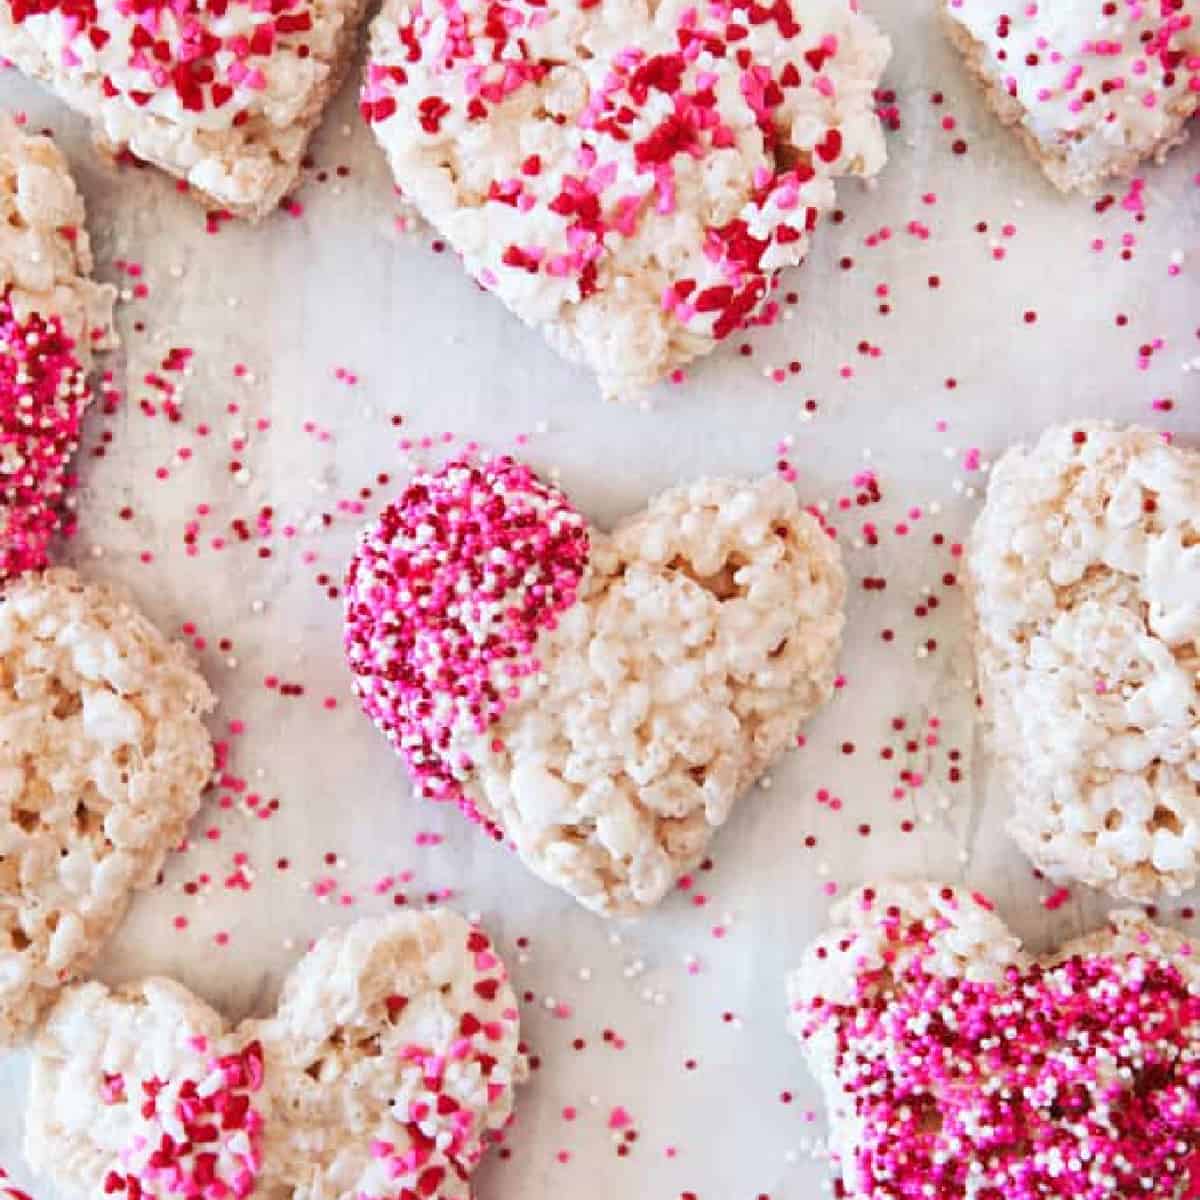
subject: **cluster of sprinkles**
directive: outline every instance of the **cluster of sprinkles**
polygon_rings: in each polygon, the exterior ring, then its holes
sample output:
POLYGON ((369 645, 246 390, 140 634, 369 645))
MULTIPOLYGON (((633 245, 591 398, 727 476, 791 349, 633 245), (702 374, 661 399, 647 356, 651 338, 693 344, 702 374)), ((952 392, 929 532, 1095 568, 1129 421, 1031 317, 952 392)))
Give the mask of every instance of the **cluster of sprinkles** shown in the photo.
POLYGON ((64 333, 59 317, 45 318, 35 312, 20 320, 14 312, 9 292, 0 301, 0 574, 0 579, 47 566, 48 543, 63 524, 65 495, 74 482, 69 465, 79 439, 83 413, 90 399, 90 390, 71 338, 64 333))
POLYGON ((13 21, 54 37, 63 69, 98 76, 102 98, 212 128, 215 122, 227 128, 244 126, 262 105, 276 69, 272 62, 285 55, 303 60, 310 55, 308 40, 314 26, 312 0, 151 0, 135 4, 113 3, 108 0, 12 0, 8 10, 13 21))
MULTIPOLYGON (((533 276, 576 303, 614 285, 624 269, 620 247, 658 226, 668 238, 698 163, 716 180, 745 152, 740 143, 747 120, 758 128, 760 165, 744 168, 745 200, 735 215, 703 225, 699 245, 664 275, 660 306, 689 330, 719 340, 752 323, 773 323, 779 312, 770 292, 780 269, 800 262, 820 214, 832 205, 831 177, 849 170, 862 150, 831 114, 836 110, 845 71, 863 70, 854 37, 807 30, 787 0, 724 0, 681 9, 672 29, 654 29, 647 45, 630 44, 614 52, 579 112, 544 116, 556 142, 554 155, 531 153, 512 176, 494 180, 483 204, 514 209, 530 232, 527 237, 498 246, 478 275, 484 288, 528 290, 520 276, 533 276), (792 145, 790 127, 802 107, 813 118, 804 145, 792 145)), ((393 48, 370 61, 360 103, 363 117, 377 127, 389 122, 418 123, 427 143, 437 143, 490 119, 497 106, 525 87, 544 85, 562 65, 533 51, 548 26, 568 18, 537 0, 415 0, 402 10, 393 48)), ((602 0, 584 0, 589 19, 604 20, 602 0)), ((899 121, 894 106, 881 99, 887 121, 899 121)))
MULTIPOLYGON (((1176 963, 1148 954, 1073 956, 1054 965, 1006 968, 1004 983, 978 982, 927 968, 935 936, 952 925, 944 916, 923 922, 906 918, 899 906, 889 905, 877 914, 886 942, 883 965, 859 972, 854 1003, 835 1003, 816 995, 796 1014, 804 1040, 832 1029, 836 1044, 834 1068, 859 1131, 853 1148, 856 1195, 879 1200, 956 1200, 967 1195, 997 1200, 1107 1200, 1115 1196, 1163 1199, 1200 1187, 1200 993, 1176 963)), ((855 953, 852 934, 836 946, 818 947, 818 957, 855 953)))
MULTIPOLYGON (((106 1105, 123 1107, 133 1118, 134 1131, 118 1162, 103 1178, 103 1194, 134 1200, 165 1200, 169 1197, 202 1197, 206 1200, 243 1200, 253 1194, 262 1168, 263 1116, 253 1103, 253 1096, 262 1089, 265 1075, 262 1046, 254 1041, 238 1052, 209 1058, 203 1079, 164 1080, 155 1076, 140 1081, 119 1074, 105 1075, 100 1090, 106 1105)), ((191 1039, 191 1049, 201 1056, 210 1052, 206 1038, 197 1035, 191 1039)))
POLYGON ((544 485, 528 467, 504 456, 479 462, 453 460, 435 472, 418 476, 363 534, 346 576, 345 647, 362 707, 403 756, 422 795, 438 801, 455 800, 470 817, 488 824, 461 785, 474 768, 463 742, 483 735, 521 694, 522 681, 541 670, 535 647, 540 634, 555 627, 559 614, 575 603, 588 561, 589 545, 585 522, 558 491, 544 485))

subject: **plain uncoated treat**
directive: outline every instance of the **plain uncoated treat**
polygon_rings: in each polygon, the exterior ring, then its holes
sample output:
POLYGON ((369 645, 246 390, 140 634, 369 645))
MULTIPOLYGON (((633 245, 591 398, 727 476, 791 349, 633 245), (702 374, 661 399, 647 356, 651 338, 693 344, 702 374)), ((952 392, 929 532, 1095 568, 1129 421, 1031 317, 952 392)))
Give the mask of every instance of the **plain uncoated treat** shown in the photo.
POLYGON ((50 138, 25 135, 9 115, 0 111, 0 580, 46 565, 50 540, 63 527, 67 493, 73 481, 69 470, 91 395, 87 377, 93 350, 105 348, 113 341, 111 325, 112 287, 95 284, 87 277, 93 267, 89 239, 84 224, 84 206, 62 156, 50 138))
POLYGON ((777 309, 769 290, 780 270, 803 260, 819 217, 835 206, 835 179, 874 176, 887 159, 874 97, 891 45, 852 0, 779 0, 764 6, 745 0, 698 7, 685 0, 599 0, 591 4, 534 3, 529 0, 388 0, 374 23, 361 109, 388 156, 401 192, 460 254, 469 273, 565 356, 592 368, 605 394, 628 399, 747 325, 772 319, 777 309))
POLYGON ((794 746, 801 724, 831 696, 844 619, 845 578, 836 544, 782 480, 704 480, 665 492, 609 534, 591 528, 558 491, 509 458, 459 462, 418 477, 363 535, 346 579, 346 650, 363 707, 405 759, 421 795, 457 804, 499 839, 508 840, 531 869, 600 914, 637 914, 658 902, 682 873, 698 864, 735 803, 778 756, 794 746))
POLYGON ((267 5, 248 0, 206 5, 191 0, 168 6, 141 6, 110 0, 80 6, 60 0, 12 0, 0 7, 0 52, 26 74, 47 84, 59 98, 92 123, 97 142, 113 156, 127 152, 180 178, 211 205, 254 220, 271 213, 297 181, 308 142, 350 65, 365 7, 362 0, 285 0, 267 5))
POLYGON ((889 882, 857 890, 833 908, 830 931, 810 946, 788 981, 789 1023, 825 1096, 832 1161, 847 1200, 906 1200, 910 1197, 1004 1196, 1005 1200, 1104 1200, 1137 1194, 1179 1200, 1200 1183, 1200 947, 1133 910, 1111 914, 1106 926, 1039 960, 1027 954, 983 894, 942 884, 889 882))
POLYGON ((1200 105, 1200 4, 1195 0, 1060 0, 1056 3, 998 5, 991 0, 941 0, 945 27, 1002 123, 1014 129, 1052 182, 1061 190, 1093 191, 1113 176, 1129 176, 1146 158, 1160 160, 1186 137, 1187 122, 1200 105))
POLYGON ((153 885, 169 850, 180 842, 212 770, 212 747, 201 717, 214 706, 213 698, 183 649, 172 644, 119 593, 105 586, 84 583, 70 571, 55 570, 11 582, 0 595, 0 1046, 13 1044, 29 1033, 63 985, 86 970, 124 915, 132 891, 153 885))
POLYGON ((1148 431, 1087 422, 1048 430, 1033 449, 1013 448, 994 466, 988 497, 967 545, 966 572, 974 618, 977 667, 990 746, 1015 804, 1009 831, 1038 867, 1056 881, 1078 880, 1126 899, 1146 901, 1163 892, 1178 895, 1200 877, 1200 456, 1148 431))
POLYGON ((122 1196, 220 1195, 372 1200, 409 1196, 430 1200, 468 1200, 471 1172, 511 1119, 515 1088, 527 1075, 515 999, 503 964, 485 934, 449 910, 430 910, 364 920, 324 936, 290 973, 274 1016, 229 1028, 216 1012, 175 982, 155 978, 111 992, 96 982, 70 988, 54 1008, 35 1046, 25 1154, 34 1168, 77 1200, 122 1196))

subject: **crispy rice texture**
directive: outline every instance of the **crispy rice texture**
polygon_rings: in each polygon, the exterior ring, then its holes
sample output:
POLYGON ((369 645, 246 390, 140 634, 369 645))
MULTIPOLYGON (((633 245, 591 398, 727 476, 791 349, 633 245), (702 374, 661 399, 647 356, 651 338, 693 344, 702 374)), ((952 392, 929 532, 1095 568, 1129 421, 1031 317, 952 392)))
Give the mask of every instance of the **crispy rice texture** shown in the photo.
POLYGON ((192 1135, 189 1122, 213 1129, 169 1164, 180 1187, 216 1180, 235 1193, 313 1200, 392 1200, 397 1194, 456 1200, 469 1196, 469 1174, 512 1114, 514 1087, 526 1077, 516 1002, 504 968, 485 934, 448 909, 363 920, 324 936, 287 976, 276 1015, 230 1028, 214 1010, 172 980, 150 979, 111 992, 96 982, 70 988, 55 1007, 35 1047, 26 1141, 29 1163, 73 1199, 103 1200, 113 1179, 133 1174, 146 1195, 173 1195, 139 1146, 159 1147, 164 1132, 175 1131, 177 1143, 192 1135), (179 1101, 199 1094, 218 1116, 188 1111, 179 1101))
MULTIPOLYGON (((453 764, 460 802, 511 843, 534 872, 602 915, 638 913, 660 901, 680 874, 698 864, 736 802, 777 757, 794 746, 801 724, 831 697, 844 620, 845 576, 836 544, 781 480, 770 478, 753 483, 710 479, 671 489, 610 533, 587 529, 589 553, 572 600, 518 660, 536 663, 498 720, 475 725, 469 717, 448 726, 443 760, 453 764)), ((398 718, 396 672, 406 673, 393 636, 395 614, 409 588, 409 576, 394 566, 396 553, 423 538, 422 528, 404 529, 385 525, 365 532, 348 582, 348 652, 363 705, 402 753, 411 747, 415 728, 398 718)), ((582 517, 555 509, 554 524, 583 529, 582 517)))
POLYGON ((48 137, 26 135, 7 113, 0 112, 0 582, 17 573, 46 566, 51 540, 69 520, 67 495, 74 481, 70 468, 91 394, 87 377, 94 351, 108 348, 115 341, 110 320, 114 289, 91 282, 92 257, 82 201, 62 155, 48 137))
POLYGON ((601 0, 593 5, 472 0, 451 9, 443 0, 388 0, 374 23, 362 105, 404 194, 459 252, 469 273, 566 357, 592 368, 606 396, 631 398, 751 322, 773 318, 770 284, 780 270, 804 259, 817 218, 835 206, 835 181, 848 176, 872 177, 887 159, 873 94, 890 54, 890 43, 850 0, 782 0, 766 8, 738 0, 724 13, 682 0, 601 0))
POLYGON ((210 740, 201 719, 215 704, 210 691, 182 648, 171 644, 117 590, 84 583, 69 570, 55 570, 11 583, 0 596, 0 1045, 11 1045, 29 1033, 65 983, 86 971, 125 913, 132 892, 153 885, 169 850, 181 840, 213 767, 210 740))
POLYGON ((990 747, 1015 805, 1009 831, 1038 867, 1056 880, 1078 880, 1126 899, 1146 901, 1161 893, 1177 894, 1197 883, 1200 862, 1200 456, 1148 431, 1087 422, 1048 430, 1032 449, 1014 448, 993 469, 988 497, 968 543, 967 582, 973 608, 976 655, 990 747))
POLYGON ((90 281, 93 262, 83 203, 64 158, 50 137, 25 135, 9 114, 0 110, 0 291, 7 292, 18 320, 36 312, 46 319, 57 316, 75 343, 75 351, 85 368, 90 365, 91 351, 112 346, 114 339, 110 316, 116 289, 90 281))
POLYGON ((98 145, 114 156, 127 152, 183 180, 209 205, 255 221, 273 211, 298 179, 307 145, 351 64, 365 10, 364 0, 292 0, 274 10, 240 0, 217 6, 190 6, 184 15, 162 8, 153 54, 138 44, 144 30, 131 7, 114 0, 96 0, 91 17, 77 22, 75 9, 55 1, 11 0, 0 7, 0 52, 28 75, 47 84, 59 98, 91 122, 98 145), (210 53, 192 57, 197 31, 214 40, 210 53))

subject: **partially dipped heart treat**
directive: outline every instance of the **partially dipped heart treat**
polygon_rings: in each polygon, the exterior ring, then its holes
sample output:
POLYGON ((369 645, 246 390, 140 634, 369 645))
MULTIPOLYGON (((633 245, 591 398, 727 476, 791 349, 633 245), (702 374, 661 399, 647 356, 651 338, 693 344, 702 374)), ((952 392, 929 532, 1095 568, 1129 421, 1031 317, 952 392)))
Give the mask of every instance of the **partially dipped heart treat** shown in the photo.
POLYGON ((46 566, 50 540, 70 519, 64 504, 73 481, 71 462, 91 395, 87 375, 94 349, 109 342, 112 289, 91 282, 92 258, 82 202, 63 158, 50 138, 25 135, 7 113, 0 113, 0 320, 0 582, 23 571, 46 566))
POLYGON ((36 1045, 26 1143, 29 1163, 72 1198, 150 1200, 178 1197, 341 1200, 469 1200, 471 1172, 511 1118, 514 1088, 526 1075, 516 1003, 503 964, 484 933, 445 909, 361 921, 322 938, 287 978, 276 1016, 229 1028, 217 1013, 176 983, 156 978, 112 992, 94 982, 67 991, 51 1015, 36 1045))
POLYGON ((834 1194, 858 1200, 1111 1200, 1121 1197, 1185 1200, 1200 1189, 1200 948, 1134 910, 1114 913, 1106 927, 1040 960, 1026 954, 984 895, 931 882, 862 888, 834 908, 832 930, 811 946, 789 981, 790 1024, 824 1093, 830 1125, 830 1149, 838 1177, 834 1194))
POLYGON ((606 395, 629 398, 749 324, 773 320, 772 287, 781 269, 802 262, 818 219, 835 207, 837 179, 875 176, 887 159, 874 97, 891 45, 852 0, 717 0, 713 2, 616 0, 387 0, 374 24, 361 109, 385 151, 401 191, 460 254, 469 273, 567 357, 593 369, 606 395))
POLYGON ((559 491, 511 458, 455 461, 416 478, 363 534, 347 574, 345 648, 364 709, 405 760, 420 795, 454 803, 499 840, 509 840, 531 869, 600 914, 638 913, 659 901, 681 873, 697 864, 737 800, 778 756, 794 745, 801 723, 830 697, 843 624, 844 574, 833 538, 777 477, 750 483, 709 479, 671 489, 608 534, 591 527, 559 491))

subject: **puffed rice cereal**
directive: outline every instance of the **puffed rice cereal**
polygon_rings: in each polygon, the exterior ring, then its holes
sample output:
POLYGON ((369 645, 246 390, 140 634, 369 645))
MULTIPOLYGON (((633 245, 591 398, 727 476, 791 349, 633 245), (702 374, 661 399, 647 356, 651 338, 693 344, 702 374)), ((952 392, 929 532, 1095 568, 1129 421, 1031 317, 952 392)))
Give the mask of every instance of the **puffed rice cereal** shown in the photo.
POLYGON ((1200 876, 1200 456, 1150 432, 1094 422, 1049 429, 1033 449, 1011 449, 994 467, 988 499, 969 540, 966 581, 973 605, 978 672, 992 751, 1016 803, 1009 831, 1038 867, 1055 880, 1078 880, 1126 899, 1143 901, 1191 888, 1200 876))
POLYGON ((114 156, 126 151, 182 179, 212 206, 255 220, 273 211, 298 178, 307 144, 350 64, 364 12, 364 0, 180 0, 176 3, 132 4, 122 0, 11 0, 0 6, 0 52, 26 74, 47 84, 60 99, 92 123, 98 144, 114 156))
POLYGON ((629 398, 751 323, 771 321, 778 311, 770 288, 779 271, 804 259, 818 218, 835 206, 835 179, 874 176, 887 159, 874 97, 891 45, 852 0, 727 0, 698 7, 687 0, 600 0, 567 4, 531 0, 388 0, 373 25, 362 107, 404 194, 459 252, 470 274, 565 356, 591 367, 607 395, 629 398))
POLYGON ((528 1072, 519 1044, 519 1014, 504 966, 484 933, 446 909, 363 920, 323 937, 289 975, 275 1016, 229 1028, 218 1014, 175 982, 154 978, 112 992, 95 982, 67 990, 51 1014, 35 1048, 26 1143, 29 1162, 74 1200, 150 1200, 181 1196, 380 1200, 467 1200, 471 1174, 491 1140, 511 1119, 515 1088, 528 1072))
POLYGON ((1162 161, 1170 149, 1185 139, 1187 122, 1200 104, 1200 0, 1061 0, 999 4, 994 0, 942 0, 947 32, 985 92, 990 106, 1004 124, 1014 128, 1048 177, 1060 190, 1094 191, 1112 176, 1129 176, 1147 157, 1162 161))
POLYGON ((0 580, 46 565, 48 543, 58 531, 72 528, 65 497, 74 481, 69 469, 91 394, 87 379, 93 351, 110 345, 113 290, 88 279, 93 264, 82 203, 61 153, 49 138, 24 135, 10 116, 0 111, 0 580))
POLYGON ((735 803, 772 761, 794 745, 800 725, 830 697, 844 618, 845 578, 836 544, 779 478, 747 483, 711 479, 672 489, 608 534, 590 527, 561 494, 511 458, 458 462, 418 477, 363 535, 347 575, 345 645, 362 706, 405 759, 422 796, 456 802, 498 839, 508 839, 530 868, 600 914, 635 913, 658 902, 681 873, 697 864, 735 803))
POLYGON ((65 983, 85 971, 124 915, 132 891, 153 885, 168 851, 180 841, 212 769, 212 748, 201 718, 215 703, 206 685, 181 648, 171 644, 115 590, 86 584, 67 569, 25 576, 0 591, 0 1046, 13 1044, 29 1033, 65 983))
POLYGON ((888 883, 861 889, 834 907, 831 931, 810 947, 788 982, 789 1023, 823 1092, 830 1124, 829 1148, 842 1195, 851 1200, 955 1200, 992 1196, 1006 1200, 1105 1200, 1134 1195, 1181 1200, 1200 1184, 1200 948, 1134 910, 1111 914, 1107 927, 1040 960, 1030 958, 982 894, 939 884, 888 883))

